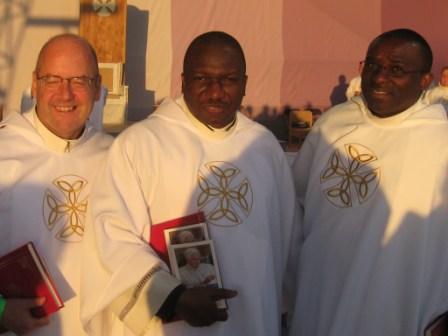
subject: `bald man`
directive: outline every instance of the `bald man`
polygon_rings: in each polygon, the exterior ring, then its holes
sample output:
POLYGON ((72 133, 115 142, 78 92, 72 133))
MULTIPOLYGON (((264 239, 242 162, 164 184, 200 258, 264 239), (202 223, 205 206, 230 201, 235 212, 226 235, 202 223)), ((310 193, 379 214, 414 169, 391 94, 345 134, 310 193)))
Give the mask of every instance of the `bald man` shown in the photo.
POLYGON ((18 334, 27 333, 31 335, 84 335, 79 316, 79 283, 81 260, 81 243, 83 239, 86 211, 89 200, 90 187, 96 174, 96 168, 100 165, 112 138, 85 125, 100 92, 100 79, 95 52, 88 42, 76 35, 65 34, 53 37, 41 49, 32 79, 32 92, 36 100, 36 107, 24 114, 10 113, 0 125, 0 236, 2 240, 0 251, 1 256, 29 241, 33 242, 46 263, 65 304, 63 308, 51 316, 34 317, 30 309, 43 305, 43 298, 18 299, 14 298, 0 298, 0 306, 4 308, 0 320, 1 328, 18 334))
POLYGON ((240 45, 232 36, 222 32, 210 32, 199 36, 189 46, 185 55, 182 79, 183 96, 176 99, 168 99, 147 119, 130 128, 119 136, 111 148, 105 169, 93 196, 92 218, 94 230, 87 232, 86 258, 89 262, 85 271, 82 316, 87 328, 92 335, 110 335, 118 331, 117 321, 121 321, 137 335, 165 336, 178 335, 192 335, 235 336, 242 335, 275 336, 280 334, 281 291, 294 209, 294 196, 291 174, 284 154, 274 136, 262 126, 248 119, 238 111, 244 96, 247 78, 244 54, 240 45), (225 289, 206 287, 190 288, 171 275, 167 266, 148 245, 151 227, 168 220, 183 216, 203 210, 206 217, 210 234, 215 244, 215 251, 225 289), (215 301, 227 298, 228 310, 219 309, 215 301))

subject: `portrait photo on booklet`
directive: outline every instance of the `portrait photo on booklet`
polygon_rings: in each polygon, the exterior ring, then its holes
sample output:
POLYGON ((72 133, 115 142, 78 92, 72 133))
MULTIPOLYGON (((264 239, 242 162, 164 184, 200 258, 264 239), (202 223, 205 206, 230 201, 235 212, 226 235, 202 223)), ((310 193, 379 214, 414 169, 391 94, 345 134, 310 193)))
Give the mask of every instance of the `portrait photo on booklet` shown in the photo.
POLYGON ((206 223, 200 223, 196 224, 188 225, 171 229, 167 229, 164 231, 166 243, 166 246, 195 242, 209 240, 209 236, 207 228, 206 223))
MULTIPOLYGON (((205 240, 203 241, 171 245, 169 247, 169 254, 172 273, 188 288, 205 286, 221 288, 223 287, 213 243, 211 240, 205 240)), ((220 300, 216 302, 219 308, 227 308, 226 300, 220 300)))

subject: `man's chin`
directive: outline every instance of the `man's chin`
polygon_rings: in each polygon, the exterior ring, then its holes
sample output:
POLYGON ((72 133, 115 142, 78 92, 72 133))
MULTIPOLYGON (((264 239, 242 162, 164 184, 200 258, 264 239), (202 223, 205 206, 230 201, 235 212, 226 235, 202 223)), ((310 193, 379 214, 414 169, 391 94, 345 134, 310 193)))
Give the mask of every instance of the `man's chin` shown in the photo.
POLYGON ((375 108, 370 108, 370 111, 376 116, 380 118, 385 118, 393 116, 400 113, 394 110, 391 110, 386 108, 382 108, 374 107, 375 108))

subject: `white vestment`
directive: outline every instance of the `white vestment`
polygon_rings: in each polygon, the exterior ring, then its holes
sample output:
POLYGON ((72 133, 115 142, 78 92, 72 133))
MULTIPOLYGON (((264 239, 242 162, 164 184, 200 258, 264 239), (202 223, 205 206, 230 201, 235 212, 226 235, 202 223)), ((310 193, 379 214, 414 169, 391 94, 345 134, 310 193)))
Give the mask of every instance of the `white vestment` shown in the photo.
POLYGON ((359 75, 350 80, 349 84, 346 91, 346 96, 347 100, 350 100, 352 97, 360 95, 361 91, 361 76, 359 75))
POLYGON ((298 291, 291 335, 296 336, 412 336, 420 336, 430 321, 448 309, 448 174, 448 125, 445 113, 440 105, 426 105, 420 100, 407 110, 395 116, 381 119, 373 116, 366 107, 361 96, 327 111, 313 127, 294 163, 293 170, 298 198, 303 211, 301 231, 303 239, 300 253, 298 291))
POLYGON ((112 141, 111 137, 97 132, 88 126, 78 140, 67 141, 57 137, 45 128, 38 120, 34 110, 21 115, 17 113, 10 113, 0 126, 0 256, 29 241, 33 241, 39 253, 44 259, 55 282, 56 286, 66 306, 51 316, 49 325, 36 330, 30 335, 84 335, 79 315, 79 299, 82 244, 86 211, 90 189, 98 167, 104 159, 107 149, 112 141))
POLYGON ((427 90, 426 91, 424 97, 425 101, 430 104, 438 104, 436 103, 442 104, 446 111, 447 113, 448 111, 448 87, 444 86, 439 83, 439 84, 432 87, 427 90))
POLYGON ((210 132, 186 111, 183 99, 175 101, 168 99, 147 119, 134 125, 120 134, 110 151, 106 166, 93 195, 94 205, 91 209, 93 214, 96 242, 91 238, 92 232, 86 233, 90 248, 85 253, 90 262, 83 285, 82 319, 93 335, 107 335, 118 330, 118 326, 112 324, 113 316, 108 311, 108 306, 126 290, 134 288, 151 269, 147 293, 147 315, 130 321, 124 316, 125 323, 139 333, 144 326, 136 327, 136 323, 144 322, 144 318, 153 317, 146 334, 151 336, 190 335, 236 336, 240 335, 275 336, 280 332, 281 292, 294 210, 294 194, 291 173, 284 154, 274 136, 263 127, 238 112, 235 126, 227 132, 222 131, 219 137, 210 136, 210 132), (205 212, 224 287, 238 291, 238 296, 228 301, 229 320, 203 328, 194 328, 181 321, 163 324, 154 316, 169 293, 180 283, 165 271, 157 271, 156 266, 167 268, 148 245, 152 225, 200 211, 205 212), (92 258, 98 251, 101 261, 92 258))

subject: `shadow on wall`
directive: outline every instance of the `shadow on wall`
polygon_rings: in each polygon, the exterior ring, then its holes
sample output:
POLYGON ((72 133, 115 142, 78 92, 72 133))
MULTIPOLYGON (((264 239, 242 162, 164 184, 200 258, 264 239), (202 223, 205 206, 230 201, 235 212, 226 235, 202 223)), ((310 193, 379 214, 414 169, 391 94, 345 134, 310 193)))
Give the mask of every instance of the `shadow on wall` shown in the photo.
POLYGON ((155 92, 147 90, 145 86, 146 80, 146 61, 149 20, 149 12, 137 8, 137 7, 128 5, 127 8, 128 21, 126 37, 126 80, 125 78, 126 85, 129 85, 128 110, 128 120, 133 121, 141 120, 147 117, 153 110, 155 103, 155 92))
POLYGON ((338 78, 338 83, 333 89, 330 95, 330 101, 332 106, 342 103, 346 101, 346 91, 348 87, 348 82, 347 84, 346 76, 341 74, 338 78))

